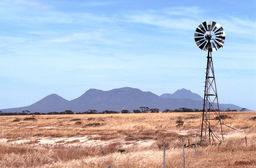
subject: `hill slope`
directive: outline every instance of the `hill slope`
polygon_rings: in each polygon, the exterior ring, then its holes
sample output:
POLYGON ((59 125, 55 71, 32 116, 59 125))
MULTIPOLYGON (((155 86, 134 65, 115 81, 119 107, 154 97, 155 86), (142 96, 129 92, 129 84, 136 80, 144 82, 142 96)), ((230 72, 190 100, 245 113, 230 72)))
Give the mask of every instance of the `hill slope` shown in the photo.
POLYGON ((199 95, 195 93, 194 93, 189 90, 183 88, 183 89, 178 90, 172 94, 166 93, 161 95, 162 98, 166 98, 179 99, 187 99, 196 100, 200 100, 200 101, 204 99, 199 95))
MULTIPOLYGON (((98 111, 111 110, 120 111, 124 109, 132 110, 137 109, 142 106, 146 106, 150 108, 159 108, 160 110, 171 109, 171 110, 183 107, 195 109, 201 109, 203 101, 201 97, 197 94, 185 89, 178 90, 173 94, 164 94, 159 96, 151 92, 146 92, 135 88, 126 87, 122 88, 114 89, 108 91, 104 91, 95 89, 90 89, 83 94, 79 97, 73 100, 69 101, 55 94, 50 95, 35 103, 29 106, 18 108, 5 109, 1 111, 8 112, 21 112, 24 110, 28 110, 31 112, 59 112, 64 111, 68 109, 77 112, 84 112, 91 109, 94 109, 98 111)), ((227 109, 227 108, 239 110, 242 108, 231 104, 221 104, 221 109, 227 109)))

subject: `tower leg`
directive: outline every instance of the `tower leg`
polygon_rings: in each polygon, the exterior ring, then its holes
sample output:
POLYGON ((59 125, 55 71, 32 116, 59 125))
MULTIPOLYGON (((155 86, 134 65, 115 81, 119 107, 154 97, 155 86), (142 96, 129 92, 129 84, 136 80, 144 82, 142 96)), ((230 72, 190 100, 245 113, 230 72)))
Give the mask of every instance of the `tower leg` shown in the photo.
POLYGON ((211 140, 215 141, 216 138, 220 143, 222 139, 223 141, 222 124, 220 116, 220 111, 218 97, 216 84, 214 70, 212 58, 212 52, 208 51, 207 60, 206 74, 205 81, 204 93, 203 110, 202 114, 201 131, 201 142, 207 143, 211 143, 211 140), (220 131, 216 131, 218 130, 214 129, 218 127, 220 127, 220 131), (216 123, 215 119, 219 121, 216 123), (221 137, 220 139, 219 135, 220 133, 221 137))

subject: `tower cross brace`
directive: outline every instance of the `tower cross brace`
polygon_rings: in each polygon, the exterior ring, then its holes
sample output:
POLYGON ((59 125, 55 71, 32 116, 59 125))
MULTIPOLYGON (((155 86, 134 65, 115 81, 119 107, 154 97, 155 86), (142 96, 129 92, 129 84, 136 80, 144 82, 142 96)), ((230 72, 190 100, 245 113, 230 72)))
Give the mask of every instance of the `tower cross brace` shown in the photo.
POLYGON ((215 142, 221 143, 223 139, 222 123, 220 114, 220 110, 217 91, 214 69, 212 57, 212 52, 208 50, 207 60, 207 64, 205 81, 204 94, 203 109, 202 118, 201 129, 201 133, 200 138, 201 136, 201 142, 208 143, 217 143, 215 142))

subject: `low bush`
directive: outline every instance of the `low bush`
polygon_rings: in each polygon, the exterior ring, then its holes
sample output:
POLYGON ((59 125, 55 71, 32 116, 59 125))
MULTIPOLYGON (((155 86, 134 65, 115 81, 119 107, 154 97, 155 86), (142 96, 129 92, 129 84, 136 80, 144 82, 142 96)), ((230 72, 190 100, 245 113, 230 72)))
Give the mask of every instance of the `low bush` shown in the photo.
POLYGON ((184 122, 181 117, 177 117, 179 118, 176 120, 176 127, 180 127, 183 126, 184 122))

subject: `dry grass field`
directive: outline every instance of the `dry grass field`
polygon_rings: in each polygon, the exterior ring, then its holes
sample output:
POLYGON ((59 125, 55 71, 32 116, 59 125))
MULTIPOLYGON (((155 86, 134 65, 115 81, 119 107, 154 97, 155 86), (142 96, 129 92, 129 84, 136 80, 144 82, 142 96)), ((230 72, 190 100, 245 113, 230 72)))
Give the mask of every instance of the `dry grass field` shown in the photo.
POLYGON ((202 168, 209 167, 222 168, 226 167, 235 168, 245 168, 256 167, 256 112, 227 112, 223 113, 227 116, 224 123, 237 129, 224 127, 225 141, 220 145, 198 146, 197 156, 195 154, 193 145, 195 138, 195 134, 199 135, 200 127, 201 113, 162 113, 128 114, 92 114, 70 115, 52 115, 0 116, 0 167, 33 167, 56 168, 72 168, 76 167, 89 168, 107 168, 110 164, 112 168, 161 168, 163 159, 163 145, 165 144, 167 148, 166 153, 166 168, 182 167, 183 163, 182 156, 182 146, 181 139, 184 138, 186 146, 185 150, 186 162, 186 167, 191 168, 202 168), (184 121, 183 125, 178 126, 176 121, 184 121))

